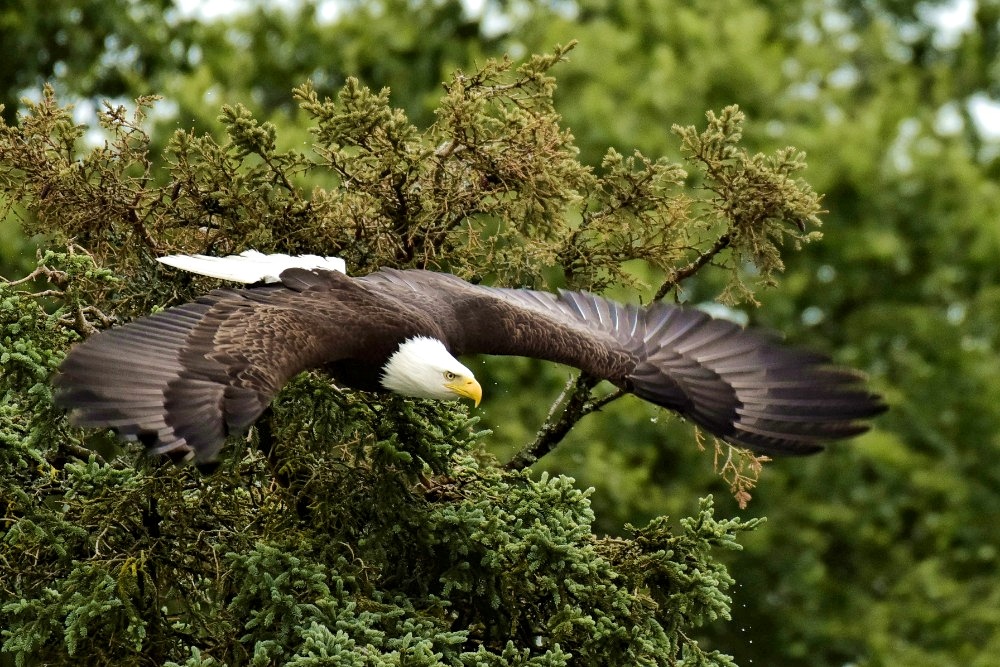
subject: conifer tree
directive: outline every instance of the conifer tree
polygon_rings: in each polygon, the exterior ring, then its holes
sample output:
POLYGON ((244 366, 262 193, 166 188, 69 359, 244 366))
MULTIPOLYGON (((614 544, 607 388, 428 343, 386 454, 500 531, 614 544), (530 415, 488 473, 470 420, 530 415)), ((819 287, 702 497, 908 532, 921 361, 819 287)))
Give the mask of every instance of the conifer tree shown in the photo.
MULTIPOLYGON (((583 165, 551 102, 555 84, 550 72, 568 48, 521 63, 499 60, 450 78, 431 127, 417 128, 380 93, 349 79, 336 99, 322 99, 308 82, 293 91, 315 141, 308 150, 286 147, 276 129, 239 105, 221 109, 225 138, 177 130, 163 155, 152 155, 144 120, 155 99, 142 97, 131 111, 108 104, 99 117, 107 140, 95 147, 49 89, 14 125, 0 125, 0 183, 5 207, 41 245, 35 272, 0 285, 0 664, 271 665, 732 665, 732 657, 697 642, 698 627, 729 618, 731 579, 717 557, 757 522, 715 518, 711 498, 702 499, 699 512, 674 524, 662 516, 618 539, 595 534, 588 494, 568 478, 529 472, 582 416, 618 398, 583 376, 570 383, 531 443, 506 462, 488 453, 489 434, 466 407, 336 390, 321 375, 303 374, 292 381, 246 438, 231 438, 228 457, 212 472, 153 461, 107 434, 73 430, 52 403, 51 376, 71 344, 100 329, 190 299, 214 286, 211 280, 162 272, 154 258, 170 252, 229 254, 248 249, 340 255, 356 275, 384 266, 444 269, 474 282, 539 288, 634 289, 667 299, 690 277, 714 265, 729 273, 729 298, 744 298, 782 269, 778 245, 815 239, 819 199, 797 175, 805 164, 793 148, 764 157, 740 149, 743 116, 734 106, 709 115, 705 128, 674 128, 687 164, 608 151, 600 166, 583 165)), ((715 445, 736 494, 744 503, 760 460, 715 445)))

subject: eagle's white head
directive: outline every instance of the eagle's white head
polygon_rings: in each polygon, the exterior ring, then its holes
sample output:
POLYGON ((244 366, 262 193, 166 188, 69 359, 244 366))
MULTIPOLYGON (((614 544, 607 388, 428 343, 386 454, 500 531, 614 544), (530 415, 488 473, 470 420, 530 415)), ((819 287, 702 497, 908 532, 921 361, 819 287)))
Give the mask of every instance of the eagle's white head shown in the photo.
POLYGON ((403 342, 384 366, 381 381, 383 387, 406 396, 444 400, 452 400, 460 398, 469 398, 478 406, 482 397, 482 389, 471 371, 451 355, 440 340, 427 337, 415 337, 403 342))

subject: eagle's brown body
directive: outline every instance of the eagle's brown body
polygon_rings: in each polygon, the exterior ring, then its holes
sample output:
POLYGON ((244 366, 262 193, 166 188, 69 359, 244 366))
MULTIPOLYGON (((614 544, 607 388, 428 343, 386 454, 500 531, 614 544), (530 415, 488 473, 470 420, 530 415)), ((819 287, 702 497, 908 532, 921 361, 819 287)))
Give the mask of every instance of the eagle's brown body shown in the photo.
POLYGON ((770 338, 693 310, 662 304, 642 308, 576 292, 551 293, 475 286, 449 275, 417 270, 385 270, 355 279, 334 271, 293 268, 280 273, 281 284, 241 289, 220 289, 189 303, 96 335, 70 352, 60 370, 58 400, 71 408, 74 422, 82 426, 115 428, 123 437, 140 439, 157 453, 213 459, 227 434, 243 430, 253 423, 288 379, 306 368, 323 367, 341 383, 364 390, 380 390, 384 364, 403 342, 418 336, 439 339, 453 355, 478 353, 535 357, 573 366, 659 405, 675 410, 724 440, 766 453, 803 454, 819 450, 825 441, 857 435, 868 427, 860 421, 885 409, 877 397, 866 390, 855 372, 831 366, 825 356, 786 347, 770 338))

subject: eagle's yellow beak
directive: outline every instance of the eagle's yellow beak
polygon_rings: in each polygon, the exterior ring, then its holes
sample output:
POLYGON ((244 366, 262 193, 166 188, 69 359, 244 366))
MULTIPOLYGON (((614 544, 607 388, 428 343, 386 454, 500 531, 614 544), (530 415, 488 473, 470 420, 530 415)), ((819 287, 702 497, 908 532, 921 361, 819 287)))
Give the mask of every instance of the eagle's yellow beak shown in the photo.
POLYGON ((478 408, 482 398, 482 389, 480 384, 473 378, 459 376, 453 381, 446 383, 445 387, 458 396, 471 399, 478 408))

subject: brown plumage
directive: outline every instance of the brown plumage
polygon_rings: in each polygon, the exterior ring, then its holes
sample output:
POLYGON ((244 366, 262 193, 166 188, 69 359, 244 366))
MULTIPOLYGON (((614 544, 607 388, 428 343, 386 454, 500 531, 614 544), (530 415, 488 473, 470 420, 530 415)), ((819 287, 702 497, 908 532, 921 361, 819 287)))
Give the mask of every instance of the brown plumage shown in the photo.
POLYGON ((819 450, 826 441, 854 436, 868 429, 862 421, 885 410, 879 398, 866 390, 858 373, 831 365, 826 356, 784 346, 767 336, 709 316, 700 311, 658 303, 642 308, 579 292, 553 293, 475 286, 450 275, 417 270, 384 270, 355 279, 334 271, 291 268, 280 273, 280 284, 240 289, 218 289, 192 302, 93 336, 69 353, 56 380, 58 401, 71 409, 72 422, 85 427, 112 427, 124 438, 142 440, 153 452, 207 461, 215 457, 227 434, 245 430, 257 419, 286 381, 303 370, 321 366, 342 384, 366 390, 381 389, 386 362, 404 342, 420 336, 440 340, 452 355, 480 353, 534 357, 574 366, 660 406, 675 410, 722 440, 768 454, 807 454, 819 450))

